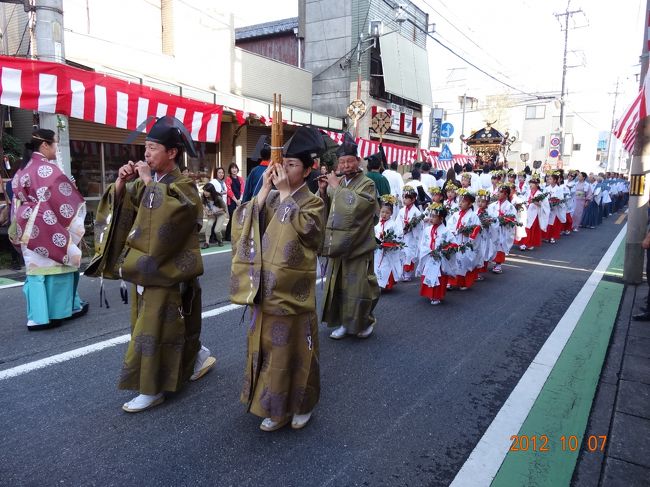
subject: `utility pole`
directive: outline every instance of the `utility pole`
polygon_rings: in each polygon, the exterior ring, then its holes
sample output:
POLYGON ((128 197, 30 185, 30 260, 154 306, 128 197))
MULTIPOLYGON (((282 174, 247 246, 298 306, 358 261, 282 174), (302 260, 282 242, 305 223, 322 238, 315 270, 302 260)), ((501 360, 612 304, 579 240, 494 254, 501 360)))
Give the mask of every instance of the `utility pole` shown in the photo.
MULTIPOLYGON (((65 63, 63 15, 63 0, 31 0, 30 10, 34 12, 34 20, 31 27, 32 43, 32 58, 42 61, 65 63)), ((55 131, 58 137, 59 154, 57 156, 57 162, 62 166, 61 168, 67 175, 71 175, 69 132, 68 118, 64 116, 50 113, 39 112, 40 127, 55 131)))
MULTIPOLYGON (((624 265, 624 282, 631 284, 638 284, 642 282, 644 263, 644 251, 640 245, 646 234, 648 222, 648 193, 645 176, 650 169, 650 123, 647 123, 647 118, 641 118, 638 125, 635 146, 632 152, 632 157, 630 169, 630 191, 624 265)), ((640 88, 644 84, 648 68, 649 42, 648 28, 644 28, 644 38, 641 57, 641 67, 640 88)), ((644 26, 648 26, 650 19, 650 0, 647 1, 644 26)))
POLYGON ((567 4, 566 11, 559 14, 555 14, 556 18, 560 21, 564 35, 563 69, 561 89, 560 106, 560 159, 563 160, 564 154, 564 137, 565 107, 565 103, 567 64, 569 19, 575 14, 582 13, 582 9, 572 10, 574 11, 569 10, 570 6, 571 0, 567 0, 567 4), (560 20, 560 17, 564 17, 563 21, 560 20))
POLYGON ((464 134, 465 121, 466 105, 467 98, 466 95, 466 91, 463 96, 463 110, 462 114, 461 131, 460 143, 461 142, 460 148, 461 148, 459 153, 464 154, 464 140, 463 142, 464 134))
POLYGON ((611 128, 609 136, 607 156, 607 166, 606 166, 608 170, 613 169, 613 166, 610 168, 612 156, 612 148, 614 144, 615 140, 613 133, 615 126, 615 115, 617 100, 617 98, 620 93, 618 90, 619 88, 620 78, 617 77, 615 92, 609 94, 614 94, 614 102, 613 106, 612 115, 611 128))

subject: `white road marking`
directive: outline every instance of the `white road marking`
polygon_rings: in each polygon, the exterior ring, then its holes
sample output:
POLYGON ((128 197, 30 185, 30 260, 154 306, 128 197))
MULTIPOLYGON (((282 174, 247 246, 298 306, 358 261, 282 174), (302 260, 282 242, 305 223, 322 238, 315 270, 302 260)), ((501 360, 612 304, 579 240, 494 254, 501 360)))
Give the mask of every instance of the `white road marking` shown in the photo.
MULTIPOLYGON (((0 381, 10 378, 19 376, 29 372, 67 361, 93 353, 114 346, 129 342, 130 338, 130 334, 126 334, 111 339, 102 341, 94 344, 79 348, 31 362, 5 370, 0 371, 0 381)), ((220 307, 202 312, 202 318, 217 316, 243 307, 242 305, 230 304, 220 307)))
MULTIPOLYGON (((220 254, 228 252, 232 252, 231 251, 230 247, 226 249, 213 251, 214 252, 207 252, 202 254, 202 258, 203 257, 220 254)), ((25 282, 16 282, 10 284, 0 285, 0 290, 18 287, 22 287, 24 283, 25 282)), ((79 274, 83 276, 83 272, 79 274)))
MULTIPOLYGON (((8 369, 0 371, 0 381, 22 375, 29 372, 67 361, 93 353, 114 346, 129 342, 130 338, 130 334, 126 334, 114 338, 83 347, 75 349, 8 369)), ((217 316, 232 311, 243 308, 243 305, 233 304, 223 306, 202 312, 202 319, 217 316)), ((316 280, 316 285, 320 284, 324 279, 320 278, 316 280)))
POLYGON ((511 436, 517 434, 529 413, 549 375, 598 285, 601 280, 626 234, 627 223, 625 224, 595 269, 579 292, 510 395, 454 479, 451 486, 458 487, 466 487, 489 486, 498 472, 511 446, 511 436))

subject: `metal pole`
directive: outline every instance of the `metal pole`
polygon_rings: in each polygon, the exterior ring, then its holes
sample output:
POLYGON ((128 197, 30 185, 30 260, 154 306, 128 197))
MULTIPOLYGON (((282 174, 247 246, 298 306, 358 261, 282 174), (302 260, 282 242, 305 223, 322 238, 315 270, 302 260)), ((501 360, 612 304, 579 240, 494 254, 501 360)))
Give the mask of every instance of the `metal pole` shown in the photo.
MULTIPOLYGON (((61 63, 65 63, 63 16, 63 0, 33 0, 33 7, 35 14, 35 19, 33 29, 33 56, 38 60, 61 63)), ((67 175, 71 174, 69 131, 69 125, 68 118, 62 115, 39 112, 40 126, 54 131, 58 135, 59 143, 60 161, 63 170, 67 175)))
POLYGON ((564 42, 563 65, 563 70, 561 87, 560 108, 560 128, 559 126, 560 134, 560 160, 564 160, 564 123, 565 101, 566 76, 567 72, 567 60, 568 38, 568 26, 570 14, 569 12, 570 0, 568 0, 565 15, 565 26, 564 30, 565 36, 564 42))
POLYGON ((615 126, 615 115, 617 100, 620 78, 617 78, 616 88, 614 95, 614 101, 612 113, 612 117, 611 128, 609 136, 607 156, 607 168, 610 169, 612 149, 613 144, 614 140, 614 136, 613 134, 615 126))
POLYGON ((464 93, 463 98, 463 110, 462 115, 461 130, 461 134, 462 138, 460 138, 460 153, 464 155, 464 140, 463 142, 464 134, 465 119, 466 105, 466 93, 464 93))
MULTIPOLYGON (((640 244, 647 233, 648 216, 647 212, 648 206, 648 192, 644 177, 650 168, 650 125, 646 118, 640 120, 638 128, 637 137, 630 168, 630 192, 624 265, 624 279, 626 283, 637 284, 642 282, 644 262, 644 252, 640 244)), ((648 46, 649 40, 647 28, 645 28, 641 59, 641 70, 640 87, 642 87, 648 71, 648 46)), ((647 26, 650 19, 650 0, 647 0, 645 18, 647 26)))

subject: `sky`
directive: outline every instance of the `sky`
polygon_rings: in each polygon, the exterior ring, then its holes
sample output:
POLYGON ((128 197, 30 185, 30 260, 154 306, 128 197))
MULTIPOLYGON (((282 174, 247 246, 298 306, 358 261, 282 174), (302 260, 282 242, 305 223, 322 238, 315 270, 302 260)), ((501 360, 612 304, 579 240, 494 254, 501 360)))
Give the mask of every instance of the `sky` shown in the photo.
MULTIPOLYGON (((531 98, 520 92, 558 95, 561 89, 564 36, 560 23, 554 14, 567 11, 567 0, 503 0, 496 2, 481 0, 413 0, 418 7, 429 13, 430 22, 436 24, 435 37, 458 54, 512 87, 508 87, 487 77, 430 39, 427 45, 434 103, 455 100, 464 93, 480 99, 485 96, 507 94, 520 98, 531 98)), ((645 4, 644 0, 619 0, 615 2, 600 0, 570 0, 569 10, 580 10, 584 12, 570 17, 568 66, 572 66, 567 73, 567 111, 576 113, 591 125, 606 131, 610 127, 616 82, 620 80, 616 116, 620 115, 633 99, 638 89, 639 58, 643 41, 643 25, 645 4)), ((231 5, 236 27, 297 16, 297 0, 245 0, 231 5)))

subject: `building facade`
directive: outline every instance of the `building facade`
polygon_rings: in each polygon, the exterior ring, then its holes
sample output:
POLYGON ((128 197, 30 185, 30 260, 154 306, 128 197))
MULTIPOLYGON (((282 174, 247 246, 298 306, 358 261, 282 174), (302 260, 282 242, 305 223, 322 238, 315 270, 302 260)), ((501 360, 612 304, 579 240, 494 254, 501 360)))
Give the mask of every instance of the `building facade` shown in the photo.
POLYGON ((391 118, 391 126, 384 140, 412 147, 419 147, 422 127, 423 106, 432 106, 428 62, 426 53, 428 25, 428 15, 410 2, 401 2, 398 10, 387 2, 376 0, 301 0, 299 23, 304 24, 304 40, 305 44, 304 67, 313 73, 313 90, 312 97, 314 110, 347 120, 347 129, 361 137, 371 139, 380 138, 371 128, 373 115, 382 111, 388 112, 391 118), (359 120, 349 116, 348 108, 357 99, 356 105, 365 107, 365 114, 359 120))
MULTIPOLYGON (((70 65, 195 100, 224 107, 220 141, 198 143, 199 158, 185 161, 191 171, 210 178, 218 167, 237 163, 245 176, 251 162, 249 156, 259 135, 270 132, 273 93, 283 93, 283 117, 288 123, 301 124, 307 123, 339 131, 342 127, 342 119, 312 112, 312 74, 297 65, 270 58, 236 46, 233 16, 221 10, 223 6, 207 0, 116 0, 109 2, 98 0, 64 0, 64 24, 65 62, 70 65)), ((91 206, 114 179, 119 166, 128 160, 143 158, 143 136, 128 144, 130 131, 102 124, 71 118, 65 130, 69 131, 72 173, 91 206)), ((0 4, 0 21, 7 27, 3 33, 2 55, 28 57, 32 54, 31 33, 34 19, 19 4, 0 4)), ((13 107, 2 107, 8 120, 7 131, 24 142, 28 140, 35 120, 33 112, 13 107)))

